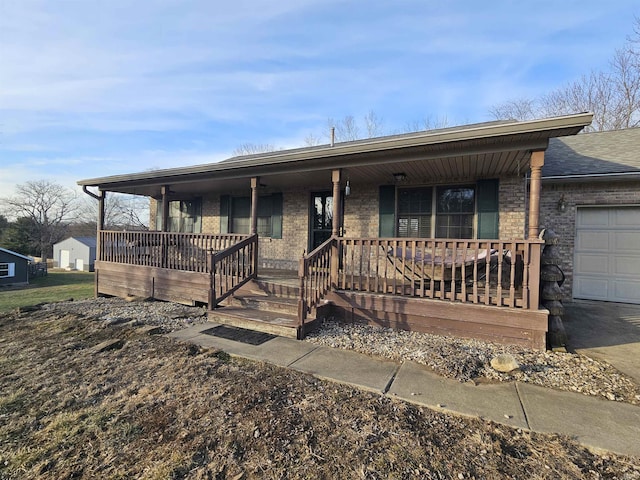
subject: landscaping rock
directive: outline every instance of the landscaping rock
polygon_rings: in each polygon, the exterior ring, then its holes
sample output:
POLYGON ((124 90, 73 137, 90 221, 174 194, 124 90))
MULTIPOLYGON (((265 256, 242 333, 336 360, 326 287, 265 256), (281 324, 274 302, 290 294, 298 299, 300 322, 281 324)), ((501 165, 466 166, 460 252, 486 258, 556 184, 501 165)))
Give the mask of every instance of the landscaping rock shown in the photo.
POLYGON ((519 365, 516 360, 512 355, 508 354, 502 354, 496 356, 491 359, 490 363, 491 367, 497 371, 507 373, 519 369, 519 365))

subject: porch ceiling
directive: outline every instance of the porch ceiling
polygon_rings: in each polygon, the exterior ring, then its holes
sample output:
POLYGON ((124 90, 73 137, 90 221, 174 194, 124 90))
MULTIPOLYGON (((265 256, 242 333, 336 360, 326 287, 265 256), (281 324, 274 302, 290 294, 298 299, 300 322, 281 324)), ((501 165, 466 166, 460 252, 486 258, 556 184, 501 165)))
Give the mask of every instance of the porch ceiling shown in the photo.
POLYGON ((393 173, 403 172, 411 184, 463 180, 521 173, 528 169, 531 151, 547 149, 549 138, 575 134, 591 122, 592 114, 580 114, 526 122, 497 122, 365 140, 276 152, 234 158, 213 164, 78 181, 82 186, 96 186, 102 190, 159 197, 161 185, 169 185, 171 192, 178 194, 201 194, 207 192, 224 192, 245 191, 249 189, 249 178, 259 176, 261 184, 274 189, 295 186, 315 188, 328 188, 331 184, 331 171, 338 168, 344 171, 343 178, 353 182, 385 184, 393 183, 393 173))

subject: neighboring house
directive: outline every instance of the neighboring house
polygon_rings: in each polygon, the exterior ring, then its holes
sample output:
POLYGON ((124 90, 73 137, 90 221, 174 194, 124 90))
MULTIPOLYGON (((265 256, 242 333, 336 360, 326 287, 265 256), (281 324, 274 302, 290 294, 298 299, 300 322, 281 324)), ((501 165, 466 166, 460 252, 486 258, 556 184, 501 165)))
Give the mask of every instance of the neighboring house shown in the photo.
POLYGON ((60 268, 69 270, 90 271, 94 271, 94 266, 96 258, 96 237, 70 237, 53 245, 54 266, 60 268))
MULTIPOLYGON (((591 123, 592 115, 587 113, 522 122, 500 121, 238 157, 218 163, 83 180, 77 183, 100 203, 98 225, 104 225, 104 195, 112 191, 151 197, 151 223, 159 231, 147 232, 99 231, 96 266, 96 293, 117 296, 136 295, 209 305, 211 319, 241 319, 243 307, 258 301, 254 298, 237 307, 229 306, 244 290, 237 290, 250 281, 255 288, 293 298, 291 323, 300 338, 315 316, 329 314, 349 320, 412 330, 473 337, 544 348, 549 313, 539 305, 541 241, 538 237, 540 229, 541 173, 550 139, 574 135, 591 123), (281 277, 293 270, 288 286, 267 282, 277 268, 281 277), (86 188, 98 187, 98 195, 86 188)), ((256 322, 283 324, 290 318, 281 313, 235 322, 253 328, 256 322)))
POLYGON ((20 254, 0 247, 0 286, 13 285, 27 285, 29 282, 29 264, 32 260, 28 257, 20 254))
POLYGON ((575 136, 551 139, 545 155, 545 165, 543 169, 540 225, 554 230, 560 236, 561 266, 567 278, 562 290, 568 297, 640 304, 640 128, 620 130, 583 134, 575 136))

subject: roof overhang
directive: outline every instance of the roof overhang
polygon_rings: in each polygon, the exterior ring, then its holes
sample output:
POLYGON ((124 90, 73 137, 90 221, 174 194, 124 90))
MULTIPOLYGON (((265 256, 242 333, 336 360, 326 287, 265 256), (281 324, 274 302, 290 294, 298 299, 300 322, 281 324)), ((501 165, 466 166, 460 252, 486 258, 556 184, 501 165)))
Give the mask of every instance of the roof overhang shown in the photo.
POLYGON ((575 134, 592 122, 591 112, 572 115, 520 122, 514 121, 485 123, 348 142, 238 157, 216 163, 81 180, 78 185, 96 187, 100 190, 154 196, 159 195, 161 185, 170 185, 172 192, 181 193, 192 192, 230 191, 236 188, 247 188, 247 178, 259 176, 274 187, 290 185, 293 180, 299 184, 313 184, 319 173, 339 168, 348 169, 351 180, 381 181, 385 178, 391 179, 392 172, 409 170, 414 178, 426 181, 443 180, 447 178, 484 177, 499 174, 517 173, 521 169, 528 168, 530 151, 546 150, 550 138, 575 134))

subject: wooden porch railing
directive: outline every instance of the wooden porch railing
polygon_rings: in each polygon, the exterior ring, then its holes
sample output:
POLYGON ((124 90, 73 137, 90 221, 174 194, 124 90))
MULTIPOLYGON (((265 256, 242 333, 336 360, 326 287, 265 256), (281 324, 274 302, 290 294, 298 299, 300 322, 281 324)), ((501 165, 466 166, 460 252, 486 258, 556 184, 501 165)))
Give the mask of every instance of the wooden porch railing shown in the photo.
POLYGON ((338 238, 336 251, 340 252, 338 277, 335 282, 338 290, 370 292, 437 299, 451 301, 529 309, 539 309, 540 258, 543 242, 539 240, 512 240, 412 239, 338 238))
POLYGON ((303 329, 307 316, 335 283, 337 276, 337 272, 335 260, 338 258, 337 253, 337 237, 332 237, 307 255, 300 259, 299 268, 300 290, 300 296, 298 302, 298 326, 303 329))
POLYGON ((510 307, 535 310, 539 309, 540 259, 543 242, 539 240, 519 240, 507 241, 495 240, 340 238, 333 237, 300 260, 299 275, 300 281, 299 316, 299 326, 303 326, 308 315, 330 289, 436 299, 445 301, 510 307))
POLYGON ((209 262, 210 280, 209 309, 217 308, 218 304, 247 282, 256 277, 257 273, 258 255, 258 235, 254 234, 229 247, 224 250, 211 254, 209 262))
POLYGON ((196 272, 210 273, 209 253, 226 249, 248 237, 247 235, 233 234, 220 235, 206 234, 197 234, 145 231, 101 231, 99 245, 98 260, 110 262, 196 272))

